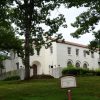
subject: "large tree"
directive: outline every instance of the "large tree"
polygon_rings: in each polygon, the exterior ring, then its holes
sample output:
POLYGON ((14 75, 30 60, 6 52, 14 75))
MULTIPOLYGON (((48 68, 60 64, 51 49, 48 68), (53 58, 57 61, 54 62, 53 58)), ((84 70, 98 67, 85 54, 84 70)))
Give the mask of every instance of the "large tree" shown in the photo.
POLYGON ((11 23, 14 23, 16 27, 16 31, 19 35, 23 35, 24 37, 24 44, 23 55, 21 56, 23 60, 25 67, 25 79, 29 79, 30 75, 30 67, 29 63, 30 59, 29 59, 31 54, 32 56, 34 53, 34 49, 36 49, 38 54, 42 46, 48 47, 52 44, 51 42, 55 41, 62 38, 62 35, 57 33, 59 29, 60 26, 66 27, 67 26, 63 24, 65 21, 65 19, 63 15, 61 14, 57 15, 59 16, 55 18, 50 18, 50 12, 54 10, 55 9, 60 7, 60 0, 8 0, 6 0, 11 2, 9 3, 8 1, 7 7, 9 8, 8 10, 8 14, 10 18, 11 23), (46 26, 45 28, 49 27, 48 28, 48 30, 44 30, 42 26, 46 26), (53 37, 55 39, 50 39, 53 37), (33 45, 34 43, 34 47, 33 49, 33 45))

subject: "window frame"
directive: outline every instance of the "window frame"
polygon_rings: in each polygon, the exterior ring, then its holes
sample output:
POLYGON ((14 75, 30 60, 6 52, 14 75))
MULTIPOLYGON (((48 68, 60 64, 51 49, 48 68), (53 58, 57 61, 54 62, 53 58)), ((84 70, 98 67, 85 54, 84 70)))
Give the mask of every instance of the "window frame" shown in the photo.
POLYGON ((76 49, 76 56, 79 56, 79 49, 76 49))
POLYGON ((67 47, 67 52, 70 56, 71 54, 71 47, 67 47))

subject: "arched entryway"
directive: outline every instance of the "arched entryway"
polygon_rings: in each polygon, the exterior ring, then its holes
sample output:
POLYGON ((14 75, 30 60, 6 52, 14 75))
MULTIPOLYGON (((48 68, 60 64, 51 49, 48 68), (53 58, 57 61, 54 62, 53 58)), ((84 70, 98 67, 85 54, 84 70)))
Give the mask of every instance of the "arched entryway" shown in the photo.
POLYGON ((30 76, 42 74, 42 70, 41 63, 38 61, 33 61, 31 64, 30 72, 30 76))
POLYGON ((33 75, 37 75, 37 65, 35 64, 32 65, 33 71, 33 75))

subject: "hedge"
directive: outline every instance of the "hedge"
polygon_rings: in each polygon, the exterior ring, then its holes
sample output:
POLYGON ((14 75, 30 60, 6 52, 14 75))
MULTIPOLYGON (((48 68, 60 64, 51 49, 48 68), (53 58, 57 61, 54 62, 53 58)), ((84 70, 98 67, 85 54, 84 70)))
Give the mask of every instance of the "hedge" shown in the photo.
POLYGON ((70 67, 72 68, 66 67, 62 70, 62 75, 71 75, 80 76, 78 75, 85 76, 83 75, 90 76, 94 76, 95 75, 100 76, 100 70, 91 70, 82 68, 70 67))

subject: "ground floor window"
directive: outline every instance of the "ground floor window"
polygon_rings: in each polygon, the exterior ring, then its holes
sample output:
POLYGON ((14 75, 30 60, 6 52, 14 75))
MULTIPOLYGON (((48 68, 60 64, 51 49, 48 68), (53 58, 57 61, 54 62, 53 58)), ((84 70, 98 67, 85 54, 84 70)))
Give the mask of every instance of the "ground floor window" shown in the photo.
POLYGON ((76 62, 75 66, 78 68, 80 68, 80 63, 78 62, 76 62))
POLYGON ((73 64, 72 60, 68 60, 67 65, 67 67, 73 66, 73 64))
POLYGON ((87 69, 88 67, 88 63, 84 63, 83 66, 83 68, 87 69))

